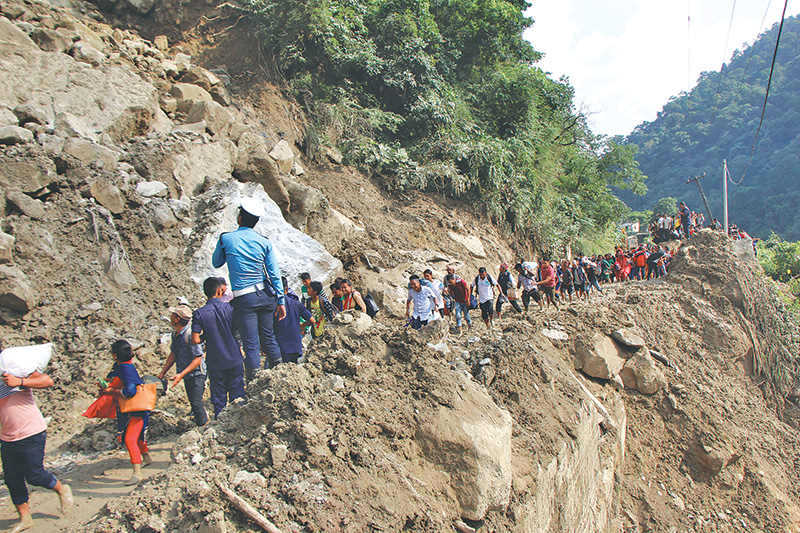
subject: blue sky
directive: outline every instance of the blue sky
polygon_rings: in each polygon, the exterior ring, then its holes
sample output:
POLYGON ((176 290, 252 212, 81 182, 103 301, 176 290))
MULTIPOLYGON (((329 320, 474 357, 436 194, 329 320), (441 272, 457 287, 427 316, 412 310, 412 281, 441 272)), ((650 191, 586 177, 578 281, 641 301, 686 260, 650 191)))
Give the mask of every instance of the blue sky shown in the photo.
MULTIPOLYGON (((736 2, 729 40, 728 31, 734 0, 679 0, 672 2, 649 0, 531 0, 532 5, 526 13, 536 21, 524 34, 537 50, 546 55, 538 65, 556 78, 566 74, 576 91, 576 103, 590 113, 590 123, 594 132, 608 135, 627 134, 642 121, 652 121, 670 97, 693 87, 701 71, 714 71, 729 60, 734 50, 754 41, 758 34, 779 21, 784 2, 780 0, 740 0, 736 2)), ((800 0, 788 0, 787 17, 800 12, 800 0)))

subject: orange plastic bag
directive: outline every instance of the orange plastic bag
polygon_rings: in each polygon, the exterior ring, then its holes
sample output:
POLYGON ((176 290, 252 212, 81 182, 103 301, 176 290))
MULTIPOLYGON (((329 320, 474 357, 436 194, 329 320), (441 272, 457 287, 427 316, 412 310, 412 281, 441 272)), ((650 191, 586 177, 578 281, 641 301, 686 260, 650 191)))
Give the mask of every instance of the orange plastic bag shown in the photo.
POLYGON ((116 418, 116 413, 114 397, 108 394, 103 394, 92 403, 82 416, 89 418, 116 418))

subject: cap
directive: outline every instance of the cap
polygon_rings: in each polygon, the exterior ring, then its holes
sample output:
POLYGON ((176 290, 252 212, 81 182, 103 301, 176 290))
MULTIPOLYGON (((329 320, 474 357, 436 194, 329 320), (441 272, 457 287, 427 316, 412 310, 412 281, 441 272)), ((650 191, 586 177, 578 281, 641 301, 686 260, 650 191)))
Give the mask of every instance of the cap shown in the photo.
POLYGON ((188 306, 182 305, 175 307, 170 307, 168 311, 172 314, 175 314, 184 320, 188 320, 192 318, 192 311, 188 306))
POLYGON ((240 205, 242 209, 251 215, 255 217, 259 218, 265 215, 265 211, 263 205, 260 201, 255 198, 250 197, 246 197, 241 199, 240 205))

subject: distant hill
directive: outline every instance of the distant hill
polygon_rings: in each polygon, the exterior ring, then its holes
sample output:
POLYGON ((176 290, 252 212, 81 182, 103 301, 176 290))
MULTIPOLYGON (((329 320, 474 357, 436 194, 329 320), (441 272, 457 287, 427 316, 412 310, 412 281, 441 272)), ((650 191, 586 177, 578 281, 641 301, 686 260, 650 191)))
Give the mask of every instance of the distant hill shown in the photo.
MULTIPOLYGON (((700 211, 703 207, 696 184, 686 185, 686 178, 706 173, 702 183, 715 217, 722 219, 722 161, 727 158, 733 181, 741 179, 749 160, 763 102, 778 30, 777 24, 761 35, 753 45, 735 52, 730 62, 720 72, 703 72, 690 94, 683 93, 670 99, 654 121, 641 123, 627 138, 627 143, 638 145, 639 151, 636 157, 647 180, 648 194, 637 197, 623 190, 618 195, 634 210, 650 209, 657 200, 667 196, 685 200, 693 210, 700 211)), ((755 236, 766 237, 773 231, 785 239, 800 240, 800 88, 800 19, 796 16, 785 20, 768 103, 755 155, 740 186, 729 183, 729 219, 755 236)))

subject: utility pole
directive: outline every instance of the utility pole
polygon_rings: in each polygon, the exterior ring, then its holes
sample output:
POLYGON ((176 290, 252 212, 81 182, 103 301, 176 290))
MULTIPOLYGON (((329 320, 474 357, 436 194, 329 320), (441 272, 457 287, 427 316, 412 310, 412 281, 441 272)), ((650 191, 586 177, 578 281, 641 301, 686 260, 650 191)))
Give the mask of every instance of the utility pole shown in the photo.
POLYGON ((724 211, 724 227, 723 232, 727 235, 729 231, 728 226, 729 222, 728 217, 728 183, 727 176, 728 172, 727 167, 727 162, 726 158, 723 162, 723 189, 724 211))
POLYGON ((686 184, 689 184, 693 182, 696 182, 699 189, 700 194, 703 201, 709 217, 709 221, 713 222, 713 216, 699 180, 705 176, 705 173, 702 174, 693 178, 687 178, 686 184))

